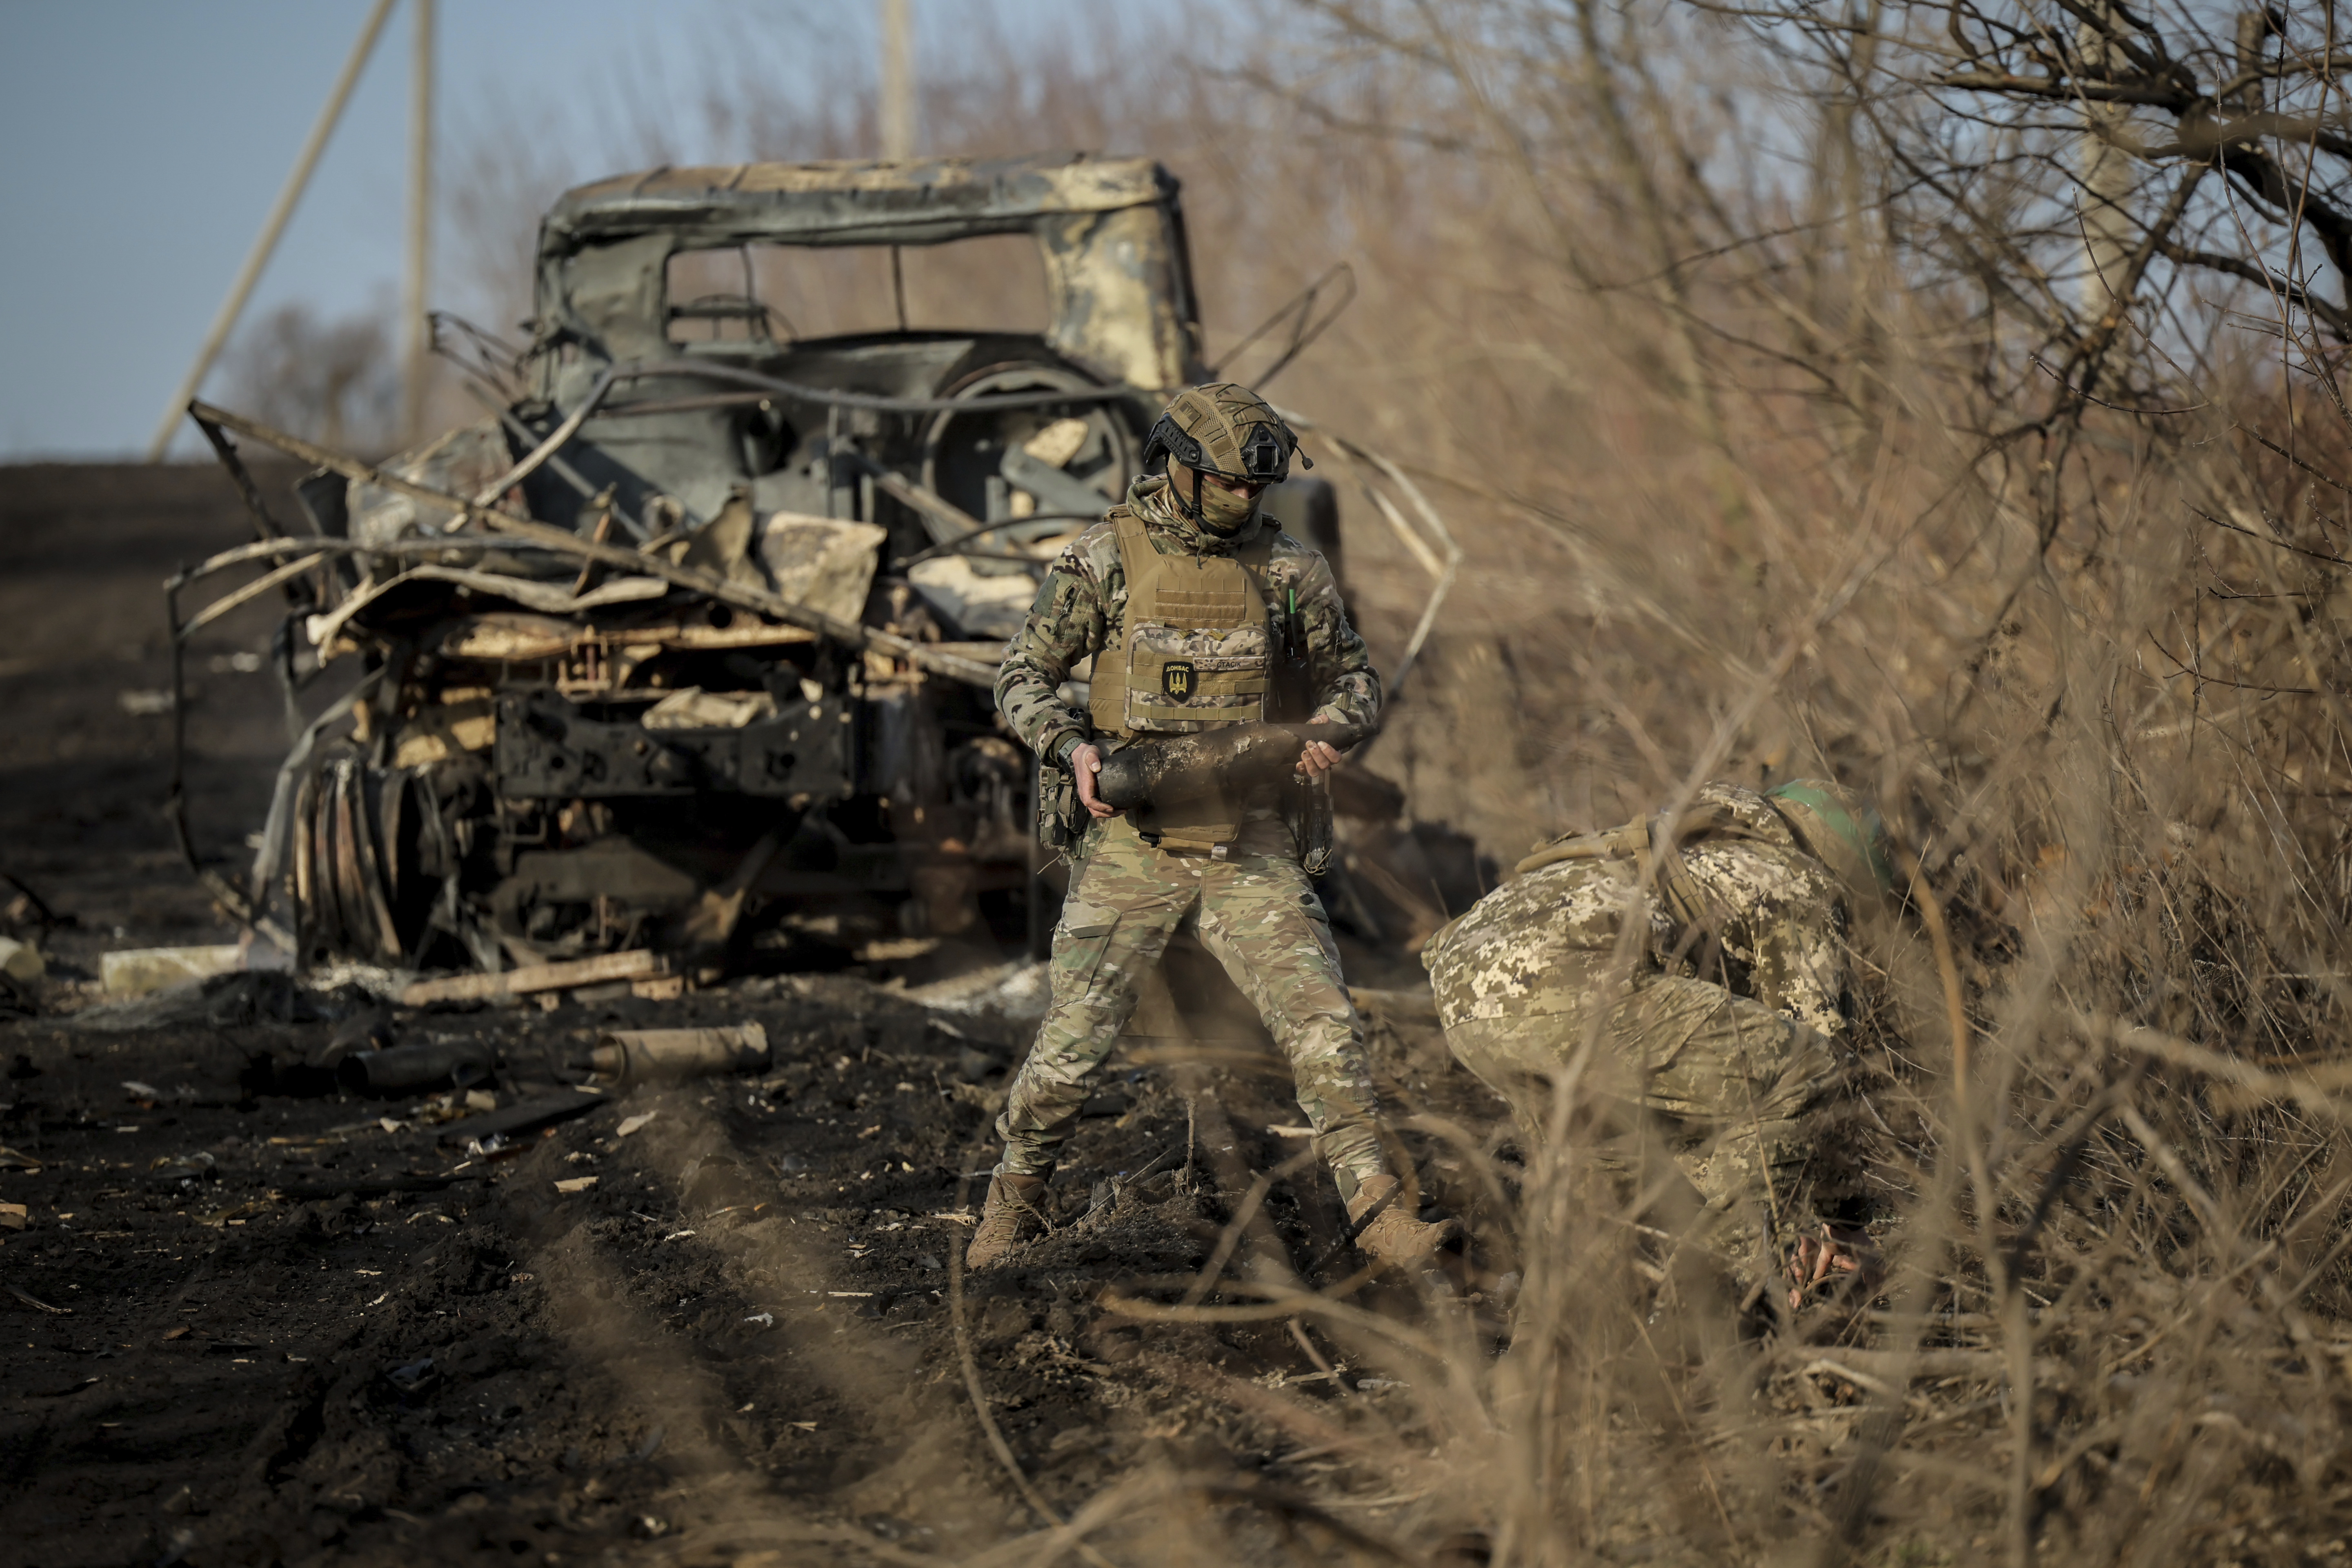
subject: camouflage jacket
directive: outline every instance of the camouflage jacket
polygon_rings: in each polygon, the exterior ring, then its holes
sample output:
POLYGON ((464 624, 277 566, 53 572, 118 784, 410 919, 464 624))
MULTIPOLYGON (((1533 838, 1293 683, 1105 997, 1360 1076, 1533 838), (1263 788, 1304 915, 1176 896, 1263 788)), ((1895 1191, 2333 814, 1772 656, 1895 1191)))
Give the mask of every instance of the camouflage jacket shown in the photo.
MULTIPOLYGON (((1622 921, 1638 907, 1646 917, 1642 967, 1717 981, 1832 1038, 1843 1034, 1846 966, 1842 886, 1827 868, 1802 849, 1787 825, 1761 795, 1736 785, 1711 782, 1696 793, 1692 809, 1718 816, 1721 829, 1683 841, 1679 856, 1688 877, 1645 898, 1634 857, 1615 852, 1627 829, 1575 841, 1602 852, 1556 860, 1517 875, 1433 938, 1423 952, 1444 1021, 1559 1011, 1582 1003, 1584 990, 1605 980, 1622 921)), ((1648 824, 1638 824, 1633 837, 1646 837, 1648 824)))
POLYGON ((1762 795, 1736 785, 1711 783, 1699 789, 1693 804, 1717 808, 1736 823, 1736 831, 1685 844, 1681 855, 1693 882, 1714 910, 1718 958, 1707 959, 1698 952, 1704 933, 1678 921, 1674 952, 1699 959, 1698 977, 1727 980, 1731 987, 1832 1038, 1843 1034, 1846 969, 1844 889, 1829 868, 1801 847, 1794 834, 1762 795))
MULTIPOLYGON (((1127 593, 1115 525, 1106 521, 1088 528, 1064 551, 1041 586, 1026 622, 1009 646, 995 688, 996 705, 1023 742, 1047 761, 1059 763, 1067 745, 1092 736, 1088 715, 1063 701, 1058 689, 1081 660, 1123 645, 1127 593)), ((1363 641, 1349 624, 1328 562, 1318 551, 1286 533, 1276 532, 1265 577, 1269 616, 1295 591, 1306 628, 1318 717, 1336 722, 1370 725, 1378 720, 1381 685, 1363 641)), ((1141 520, 1155 548, 1162 553, 1228 554, 1244 540, 1217 541, 1183 521, 1164 499, 1165 479, 1146 476, 1131 484, 1127 504, 1141 520)))

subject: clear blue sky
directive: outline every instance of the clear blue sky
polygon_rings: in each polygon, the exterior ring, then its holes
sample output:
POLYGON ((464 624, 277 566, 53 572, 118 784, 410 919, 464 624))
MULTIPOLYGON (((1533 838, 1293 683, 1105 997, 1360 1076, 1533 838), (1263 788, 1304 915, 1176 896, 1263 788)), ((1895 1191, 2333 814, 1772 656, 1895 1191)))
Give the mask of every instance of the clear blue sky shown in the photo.
MULTIPOLYGON (((0 458, 121 456, 142 450, 257 232, 365 17, 369 0, 0 0, 0 458)), ((658 120, 686 156, 729 157, 703 120, 698 88, 715 62, 819 85, 872 81, 876 69, 871 0, 439 0, 438 128, 451 161, 470 125, 543 125, 555 136, 578 135, 583 106, 612 105, 639 124, 658 120)), ((297 300, 334 316, 397 300, 405 204, 410 16, 398 6, 245 319, 297 300)), ((1013 36, 1066 24, 1084 0, 915 0, 919 73, 953 49, 947 19, 988 9, 1013 36)), ((432 304, 467 307, 463 271, 443 249, 432 304)), ((184 432, 177 454, 202 444, 184 432)))

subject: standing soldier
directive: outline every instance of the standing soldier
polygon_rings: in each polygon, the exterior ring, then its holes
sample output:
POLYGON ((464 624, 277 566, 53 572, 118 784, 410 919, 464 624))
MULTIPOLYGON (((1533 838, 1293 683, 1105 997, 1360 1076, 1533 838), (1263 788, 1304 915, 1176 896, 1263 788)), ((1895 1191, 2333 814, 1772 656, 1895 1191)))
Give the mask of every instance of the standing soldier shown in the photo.
POLYGON ((1444 1230, 1403 1212, 1380 1148, 1362 1032, 1307 866, 1328 852, 1328 818, 1307 808, 1339 752, 1319 741, 1302 748, 1298 784, 1121 814, 1097 798, 1095 776, 1105 756, 1130 741, 1275 718, 1370 726, 1380 709, 1381 681, 1347 617, 1327 560, 1259 514, 1263 489, 1286 478, 1297 437, 1264 400, 1235 384, 1213 384, 1181 392, 1153 428, 1126 501, 1077 538, 1055 564, 1003 662, 996 690, 1000 710, 1041 760, 1040 835, 1072 858, 1075 877, 1052 942, 1050 1005, 996 1126, 1005 1143, 966 1261, 975 1270, 997 1265, 1041 1219, 1043 1190, 1097 1075, 1177 927, 1192 930, 1253 1002, 1293 1067, 1299 1100, 1367 1253, 1382 1261, 1414 1261, 1433 1250, 1444 1230), (1088 708, 1076 711, 1058 695, 1076 665, 1093 658, 1088 708))

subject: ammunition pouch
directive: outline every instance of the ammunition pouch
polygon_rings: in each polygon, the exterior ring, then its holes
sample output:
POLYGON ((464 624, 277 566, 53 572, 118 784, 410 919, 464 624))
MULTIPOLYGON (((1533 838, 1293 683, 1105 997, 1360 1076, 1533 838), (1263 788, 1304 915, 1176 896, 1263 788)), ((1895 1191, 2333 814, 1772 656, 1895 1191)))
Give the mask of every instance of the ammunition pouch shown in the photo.
POLYGON ((1074 774, 1055 762, 1040 759, 1036 778, 1036 830, 1040 844, 1057 854, 1070 855, 1084 837, 1090 818, 1077 795, 1074 774))
POLYGON ((1154 804, 1131 808, 1129 813, 1139 837, 1150 847, 1176 853, 1218 855, 1234 844, 1241 831, 1243 806, 1223 789, 1215 793, 1163 806, 1154 804))

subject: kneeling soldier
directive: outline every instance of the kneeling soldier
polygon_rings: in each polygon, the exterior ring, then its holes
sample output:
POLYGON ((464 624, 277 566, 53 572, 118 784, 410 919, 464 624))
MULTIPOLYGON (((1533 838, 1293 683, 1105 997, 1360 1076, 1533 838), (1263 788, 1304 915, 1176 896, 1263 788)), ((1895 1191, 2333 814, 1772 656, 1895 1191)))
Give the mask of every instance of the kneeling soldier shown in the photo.
POLYGON ((1749 1261, 1734 1237, 1741 1225, 1784 1258, 1800 1288, 1860 1266, 1853 1244, 1836 1241, 1809 1208, 1807 1169, 1814 1152, 1805 1121, 1844 1078, 1847 900, 1879 895, 1891 885, 1879 821, 1839 786, 1799 780, 1763 795, 1723 783, 1704 785, 1673 830, 1657 818, 1549 844, 1518 864, 1514 878, 1436 934, 1423 950, 1448 1047, 1458 1060, 1509 1102, 1523 1130, 1540 1137, 1552 1120, 1555 1079, 1595 1040, 1589 1078, 1609 1100, 1654 1111, 1666 1127, 1673 1158, 1704 1203, 1696 1238, 1749 1261), (1647 923, 1621 953, 1621 927, 1629 914, 1647 923))

